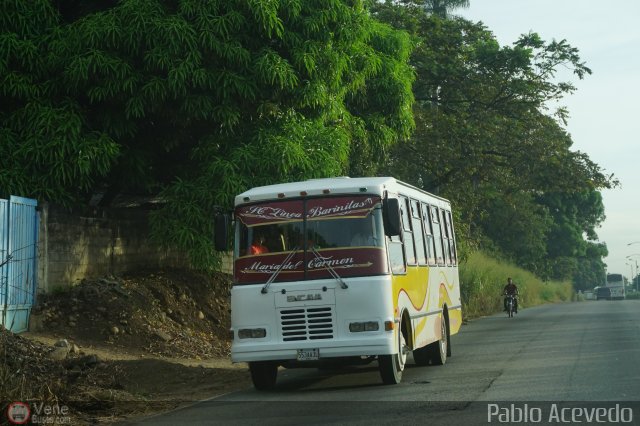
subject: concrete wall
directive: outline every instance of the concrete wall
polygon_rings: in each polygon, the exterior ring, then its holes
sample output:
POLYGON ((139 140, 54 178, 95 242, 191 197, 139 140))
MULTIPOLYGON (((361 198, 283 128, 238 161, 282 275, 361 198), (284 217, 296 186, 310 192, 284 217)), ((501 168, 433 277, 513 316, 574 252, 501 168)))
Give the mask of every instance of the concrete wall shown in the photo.
POLYGON ((111 274, 119 275, 126 272, 143 269, 156 269, 164 267, 183 267, 189 265, 184 254, 164 250, 151 242, 149 238, 148 210, 136 208, 101 210, 95 210, 89 213, 74 213, 45 204, 40 206, 40 221, 38 271, 39 292, 49 292, 55 288, 73 286, 85 278, 96 278, 111 274))

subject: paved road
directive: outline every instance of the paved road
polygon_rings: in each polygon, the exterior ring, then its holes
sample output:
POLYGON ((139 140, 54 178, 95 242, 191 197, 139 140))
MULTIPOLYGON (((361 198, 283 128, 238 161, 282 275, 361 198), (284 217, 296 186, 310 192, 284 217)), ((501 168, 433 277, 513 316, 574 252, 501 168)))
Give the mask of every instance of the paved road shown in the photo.
MULTIPOLYGON (((631 419, 631 424, 640 424, 640 301, 606 301, 560 304, 524 309, 513 319, 497 315, 476 320, 463 327, 460 333, 452 338, 453 355, 444 366, 418 367, 410 364, 405 371, 402 384, 394 386, 382 386, 376 364, 328 372, 314 369, 280 370, 276 392, 259 392, 251 389, 227 395, 148 420, 144 424, 408 424, 416 422, 434 424, 499 424, 500 419, 518 423, 518 414, 529 414, 530 424, 545 424, 553 420, 566 420, 570 412, 561 408, 573 407, 573 416, 603 414, 618 415, 619 421, 631 419), (536 416, 541 413, 541 423, 536 416)), ((583 422, 584 417, 573 417, 583 422)))

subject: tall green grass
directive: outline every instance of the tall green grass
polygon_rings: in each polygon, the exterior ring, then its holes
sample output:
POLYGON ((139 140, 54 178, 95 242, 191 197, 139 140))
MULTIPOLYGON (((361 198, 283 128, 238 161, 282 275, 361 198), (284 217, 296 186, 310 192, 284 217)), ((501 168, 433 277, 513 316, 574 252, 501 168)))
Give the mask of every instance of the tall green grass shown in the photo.
POLYGON ((520 295, 519 299, 520 309, 545 303, 573 300, 574 293, 571 283, 554 281, 545 282, 531 273, 512 264, 494 259, 481 252, 474 252, 460 266, 460 277, 463 314, 466 319, 492 314, 503 310, 502 297, 502 292, 508 277, 511 277, 518 288, 520 295))

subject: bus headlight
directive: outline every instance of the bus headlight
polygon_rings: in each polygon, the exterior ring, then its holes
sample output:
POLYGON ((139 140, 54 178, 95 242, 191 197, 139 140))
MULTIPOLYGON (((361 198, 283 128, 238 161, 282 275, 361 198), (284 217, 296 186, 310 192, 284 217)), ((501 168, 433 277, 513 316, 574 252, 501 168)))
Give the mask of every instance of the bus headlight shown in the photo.
POLYGON ((350 332, 376 331, 379 330, 379 326, 378 322, 374 321, 371 321, 367 322, 354 322, 349 324, 349 328, 350 332))
POLYGON ((266 329, 262 328, 255 328, 253 329, 239 329, 238 334, 239 339, 256 338, 264 338, 266 335, 266 329))

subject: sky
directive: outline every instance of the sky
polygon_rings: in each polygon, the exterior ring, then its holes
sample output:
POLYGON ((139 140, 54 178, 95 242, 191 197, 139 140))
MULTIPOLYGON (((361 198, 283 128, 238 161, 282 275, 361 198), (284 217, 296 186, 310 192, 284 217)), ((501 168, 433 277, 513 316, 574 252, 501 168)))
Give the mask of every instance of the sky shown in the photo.
POLYGON ((593 72, 582 80, 569 74, 563 73, 578 89, 575 93, 564 98, 560 104, 568 108, 570 116, 566 130, 572 135, 573 150, 584 152, 608 174, 613 174, 621 183, 616 189, 602 191, 606 219, 597 231, 600 241, 607 244, 609 255, 604 259, 609 273, 621 273, 627 277, 637 274, 637 268, 640 264, 640 176, 639 170, 640 156, 640 0, 619 0, 611 2, 587 0, 470 0, 470 8, 458 9, 454 13, 472 21, 482 21, 494 34, 501 45, 510 45, 523 33, 536 32, 546 41, 566 39, 568 43, 579 50, 581 58, 593 72))

